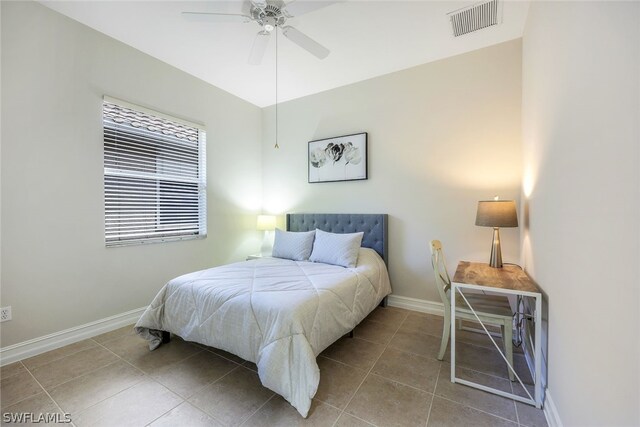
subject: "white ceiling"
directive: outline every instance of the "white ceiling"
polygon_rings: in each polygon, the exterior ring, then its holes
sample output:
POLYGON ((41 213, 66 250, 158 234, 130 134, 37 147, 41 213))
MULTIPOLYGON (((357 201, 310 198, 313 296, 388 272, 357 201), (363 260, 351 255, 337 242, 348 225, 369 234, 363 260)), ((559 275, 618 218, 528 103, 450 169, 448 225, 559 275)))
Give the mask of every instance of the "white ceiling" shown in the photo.
MULTIPOLYGON (((446 13, 471 4, 476 1, 373 1, 352 0, 339 3, 288 20, 287 24, 295 27, 331 50, 330 56, 323 60, 317 59, 280 34, 278 40, 278 102, 293 99, 521 37, 529 5, 528 1, 503 1, 503 23, 454 39, 446 13)), ((263 61, 260 66, 248 65, 247 60, 255 35, 260 30, 257 23, 217 23, 189 22, 182 18, 181 11, 237 12, 241 7, 242 1, 85 1, 42 1, 46 6, 261 107, 275 104, 275 43, 272 37, 263 61)))

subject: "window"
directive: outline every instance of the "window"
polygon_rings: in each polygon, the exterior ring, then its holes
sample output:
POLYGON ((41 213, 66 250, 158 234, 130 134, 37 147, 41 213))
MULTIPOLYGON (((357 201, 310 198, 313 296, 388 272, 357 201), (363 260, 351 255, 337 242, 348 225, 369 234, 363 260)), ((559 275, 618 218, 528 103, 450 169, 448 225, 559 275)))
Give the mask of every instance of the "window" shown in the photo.
POLYGON ((117 100, 105 97, 103 105, 105 233, 106 247, 136 244, 206 237, 206 134, 201 126, 193 124, 117 100))

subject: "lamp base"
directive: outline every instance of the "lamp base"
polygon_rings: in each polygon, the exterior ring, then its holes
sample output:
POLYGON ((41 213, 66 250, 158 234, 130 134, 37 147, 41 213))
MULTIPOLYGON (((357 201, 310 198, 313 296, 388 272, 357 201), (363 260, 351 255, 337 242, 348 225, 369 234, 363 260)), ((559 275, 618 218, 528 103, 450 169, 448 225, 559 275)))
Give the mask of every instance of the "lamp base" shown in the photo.
POLYGON ((495 226, 493 234, 493 240, 492 245, 489 266, 496 268, 502 268, 503 264, 502 261, 500 241, 499 228, 495 226))
POLYGON ((273 243, 273 235, 272 237, 273 232, 268 230, 265 230, 263 240, 260 252, 263 257, 268 257, 272 255, 273 243))

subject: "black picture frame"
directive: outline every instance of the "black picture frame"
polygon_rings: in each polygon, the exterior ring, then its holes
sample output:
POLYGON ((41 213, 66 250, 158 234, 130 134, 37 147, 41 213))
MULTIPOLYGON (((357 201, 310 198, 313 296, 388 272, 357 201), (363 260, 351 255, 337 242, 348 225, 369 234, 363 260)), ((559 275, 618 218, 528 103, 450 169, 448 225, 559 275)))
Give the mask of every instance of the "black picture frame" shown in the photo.
POLYGON ((310 141, 308 143, 308 183, 318 183, 368 180, 368 132, 359 133, 339 136, 310 141))

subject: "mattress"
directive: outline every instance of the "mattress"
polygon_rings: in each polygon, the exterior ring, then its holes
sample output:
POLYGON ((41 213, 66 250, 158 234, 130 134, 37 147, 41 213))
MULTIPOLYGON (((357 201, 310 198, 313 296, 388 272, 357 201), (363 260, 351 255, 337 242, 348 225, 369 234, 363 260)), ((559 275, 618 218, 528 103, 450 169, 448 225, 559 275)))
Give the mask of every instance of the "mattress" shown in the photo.
POLYGON ((338 339, 350 331, 372 311, 391 290, 388 273, 384 262, 374 250, 361 247, 356 268, 346 268, 321 263, 301 262, 275 258, 264 258, 231 264, 187 274, 173 279, 161 289, 136 325, 136 332, 149 341, 152 351, 161 344, 161 331, 171 332, 188 341, 193 341, 224 350, 257 364, 261 384, 282 396, 294 406, 302 416, 306 417, 319 383, 319 370, 316 360, 317 355, 338 339))

